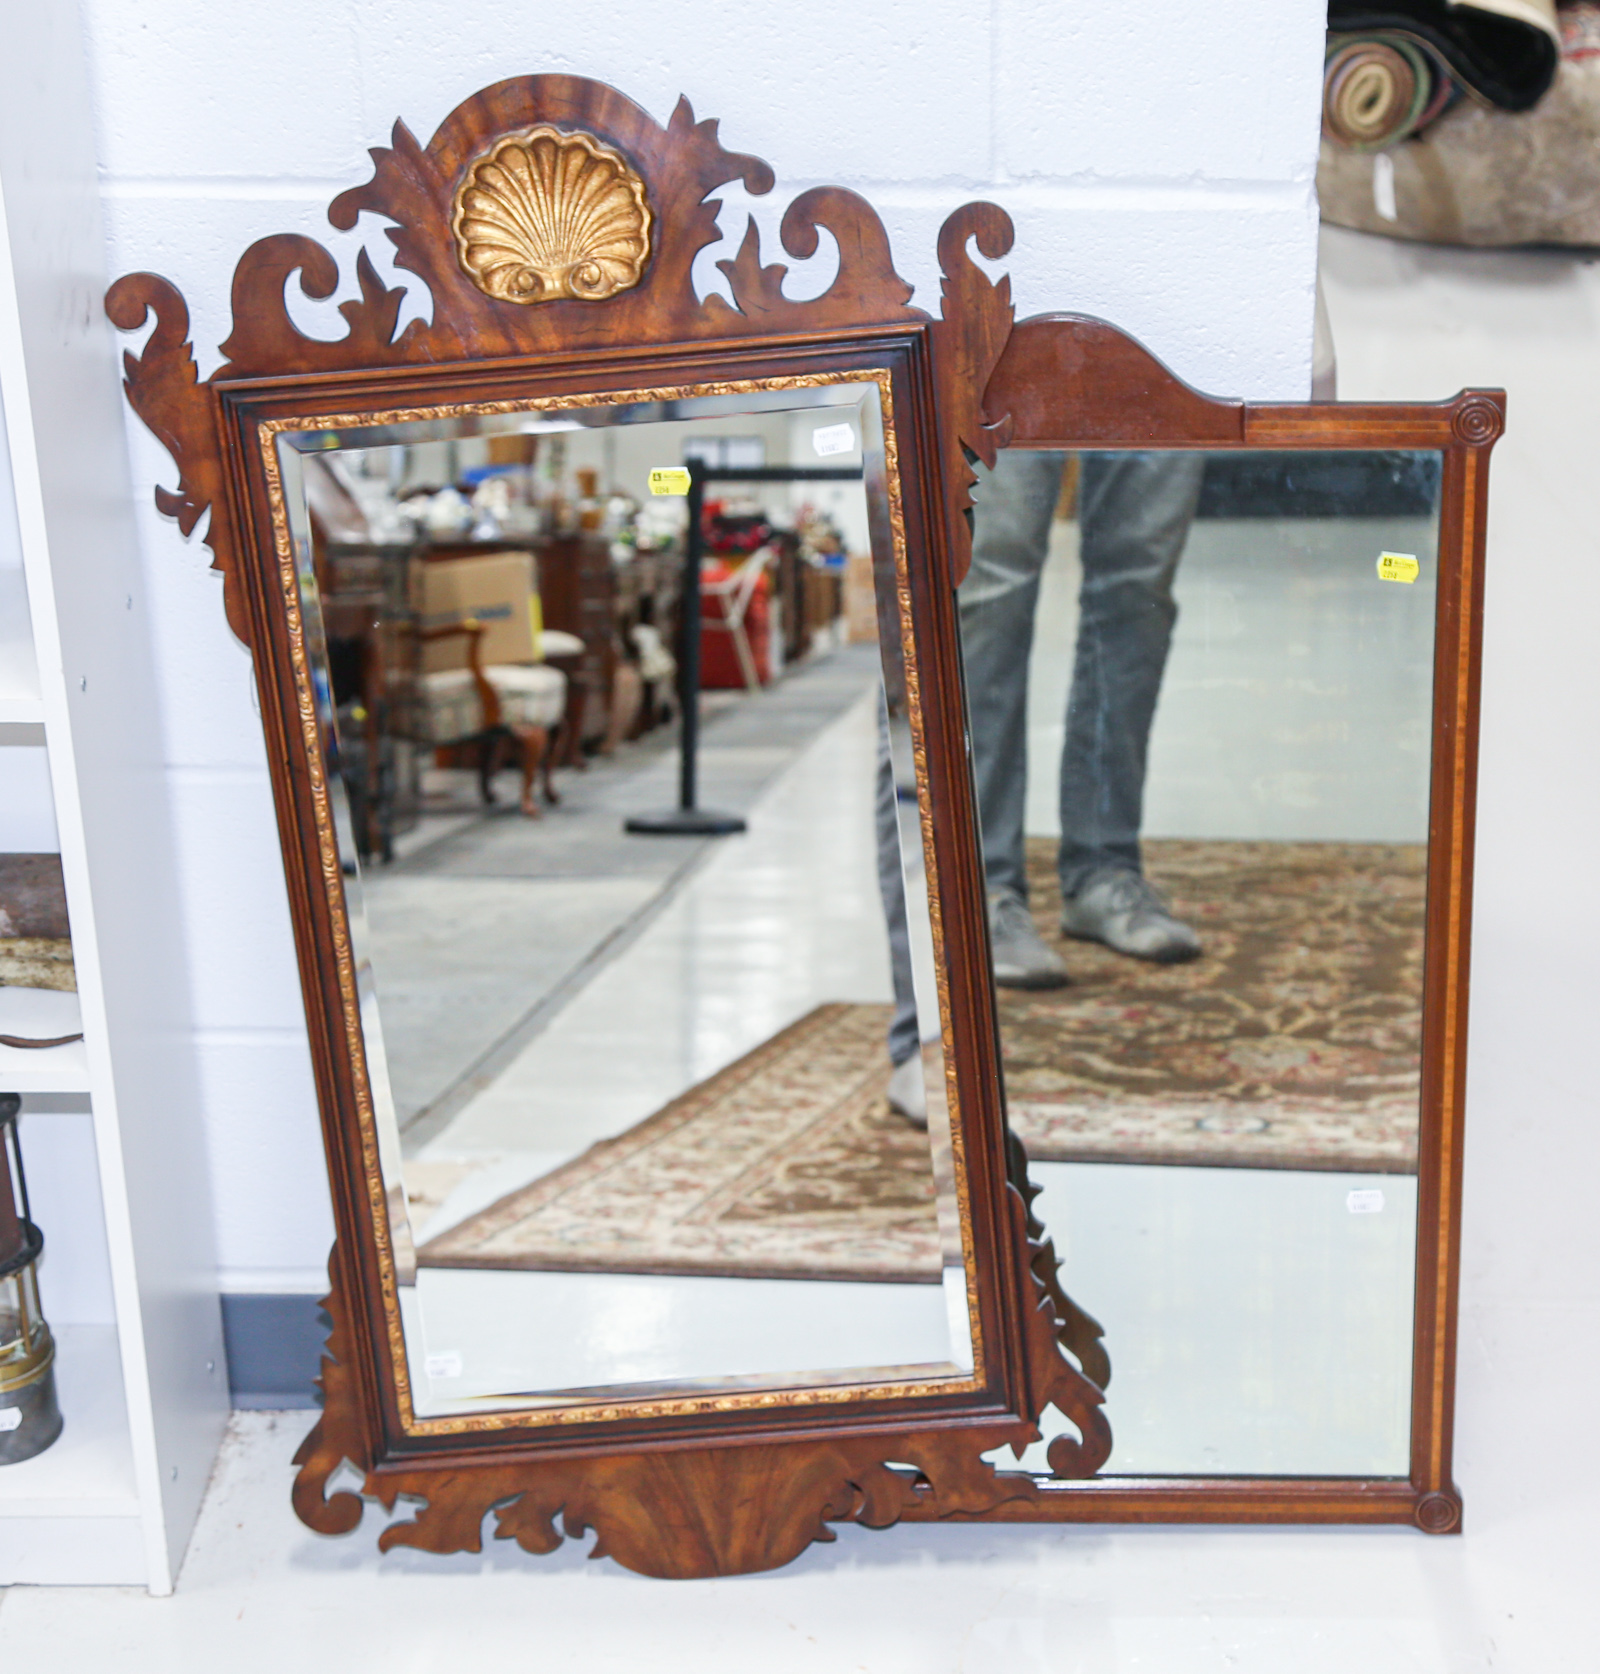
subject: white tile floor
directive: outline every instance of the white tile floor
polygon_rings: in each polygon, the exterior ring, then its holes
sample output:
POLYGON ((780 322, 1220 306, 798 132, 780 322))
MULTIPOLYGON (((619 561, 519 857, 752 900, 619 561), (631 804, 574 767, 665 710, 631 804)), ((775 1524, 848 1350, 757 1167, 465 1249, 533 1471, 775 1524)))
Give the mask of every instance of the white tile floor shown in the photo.
POLYGON ((773 1576, 670 1585, 641 1581, 571 1548, 543 1561, 500 1550, 442 1560, 374 1550, 375 1523, 350 1540, 324 1541, 300 1528, 288 1508, 289 1459, 307 1416, 241 1415, 174 1598, 154 1601, 132 1591, 13 1589, 0 1604, 0 1641, 14 1666, 171 1673, 223 1663, 240 1674, 266 1674, 307 1655, 338 1667, 450 1671, 500 1660, 514 1667, 572 1663, 598 1674, 634 1669, 896 1674, 1286 1674, 1536 1674, 1594 1667, 1600 1631, 1592 1516, 1600 1469, 1589 1444, 1600 1328, 1600 1223, 1591 1206, 1600 1148, 1594 1001, 1600 992, 1600 884, 1589 867, 1562 868, 1556 895, 1529 888, 1527 855, 1578 855, 1568 834, 1600 825, 1593 761, 1600 701, 1586 680, 1600 595, 1596 545, 1593 394, 1600 371, 1600 270, 1568 255, 1433 253, 1333 233, 1325 261, 1344 397, 1408 399, 1496 381, 1511 387, 1511 430, 1495 455, 1475 969, 1466 1253, 1457 1460, 1468 1509, 1464 1536, 1431 1540, 1406 1530, 911 1528, 877 1533, 851 1528, 773 1576))

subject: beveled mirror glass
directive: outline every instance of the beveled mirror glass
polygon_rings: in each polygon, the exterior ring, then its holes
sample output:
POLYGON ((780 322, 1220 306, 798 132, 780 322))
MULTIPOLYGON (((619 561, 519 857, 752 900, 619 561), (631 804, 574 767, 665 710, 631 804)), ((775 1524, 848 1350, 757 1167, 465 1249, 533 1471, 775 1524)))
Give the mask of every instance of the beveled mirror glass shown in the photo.
POLYGON ((429 416, 363 426, 284 428, 275 441, 325 759, 340 764, 334 795, 341 873, 362 1000, 362 1058, 375 1112, 412 1402, 419 1418, 660 1394, 969 1377, 974 1350, 949 1128, 921 813, 901 673, 895 578, 900 482, 886 467, 880 385, 867 374, 821 385, 429 416), (678 718, 640 732, 674 697, 689 502, 668 474, 710 456, 715 480, 701 515, 721 556, 702 561, 708 602, 726 610, 702 628, 696 797, 743 827, 722 836, 629 829, 678 788, 678 718), (893 1040, 892 942, 905 962, 909 1040, 893 1040), (801 613, 793 665, 777 678, 785 601, 801 613), (603 719, 596 755, 583 754, 590 697, 603 719), (607 677, 582 691, 591 651, 607 677), (586 632, 544 627, 548 609, 586 632))

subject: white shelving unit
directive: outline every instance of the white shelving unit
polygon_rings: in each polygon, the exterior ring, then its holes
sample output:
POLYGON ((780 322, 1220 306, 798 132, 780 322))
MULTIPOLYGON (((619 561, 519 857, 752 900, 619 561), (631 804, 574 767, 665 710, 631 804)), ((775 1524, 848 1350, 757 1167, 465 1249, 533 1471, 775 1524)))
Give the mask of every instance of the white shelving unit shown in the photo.
POLYGON ((0 1090, 24 1093, 22 1140, 36 1217, 47 1239, 40 1277, 44 1308, 58 1339, 57 1386, 65 1423, 60 1441, 35 1459, 0 1469, 0 1582, 135 1584, 170 1592, 226 1422, 228 1403, 196 1069, 183 1044, 191 1035, 166 794, 154 645, 144 617, 115 343, 101 306, 105 283, 93 120, 77 7, 43 5, 9 14, 7 52, 0 60, 0 736, 0 848, 47 848, 51 816, 66 883, 78 993, 0 988, 0 1033, 49 1037, 83 1030, 83 1042, 40 1051, 0 1047, 0 1090))

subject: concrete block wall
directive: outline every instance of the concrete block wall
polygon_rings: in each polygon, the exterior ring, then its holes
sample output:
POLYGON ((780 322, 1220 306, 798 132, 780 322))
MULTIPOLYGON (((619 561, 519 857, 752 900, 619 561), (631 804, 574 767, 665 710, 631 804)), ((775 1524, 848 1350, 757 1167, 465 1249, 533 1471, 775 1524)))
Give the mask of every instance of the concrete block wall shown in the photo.
MULTIPOLYGON (((724 144, 771 161, 779 184, 768 200, 729 195, 722 222, 732 253, 749 209, 771 230, 789 197, 815 183, 846 183, 878 206, 919 305, 937 310, 936 231, 948 211, 977 196, 1004 204, 1018 225, 1010 271, 1020 313, 1070 308, 1115 319, 1199 388, 1254 398, 1303 399, 1309 385, 1316 241, 1314 190, 1324 19, 1321 0, 1243 0, 1221 9, 1163 0, 1136 7, 1095 0, 826 0, 780 8, 701 0, 680 8, 620 0, 603 9, 535 0, 285 0, 265 9, 235 0, 84 0, 105 196, 109 271, 156 270, 186 294, 202 376, 218 362, 234 261, 254 238, 290 230, 319 238, 343 259, 347 282, 338 299, 298 314, 311 330, 336 335, 335 303, 354 291, 353 252, 364 236, 381 262, 390 248, 369 220, 347 237, 327 227, 328 200, 371 173, 365 149, 385 143, 398 117, 422 140, 474 90, 510 75, 562 71, 611 81, 664 121, 682 92, 701 118, 719 117, 724 144)), ((176 481, 166 454, 130 415, 129 433, 150 607, 164 649, 168 757, 188 895, 182 934, 192 962, 225 1293, 266 1297, 317 1292, 332 1229, 283 881, 248 656, 229 634, 207 550, 153 510, 149 487, 176 481)))

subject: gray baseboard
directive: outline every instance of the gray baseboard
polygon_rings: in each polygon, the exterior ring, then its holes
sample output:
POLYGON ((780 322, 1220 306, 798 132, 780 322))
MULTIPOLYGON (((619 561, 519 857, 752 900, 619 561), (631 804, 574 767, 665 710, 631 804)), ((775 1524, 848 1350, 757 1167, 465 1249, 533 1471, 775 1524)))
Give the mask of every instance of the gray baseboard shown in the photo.
POLYGON ((321 1402, 315 1385, 330 1324, 316 1296, 305 1294, 234 1294, 221 1296, 222 1318, 232 1406, 244 1409, 316 1408, 321 1402))

